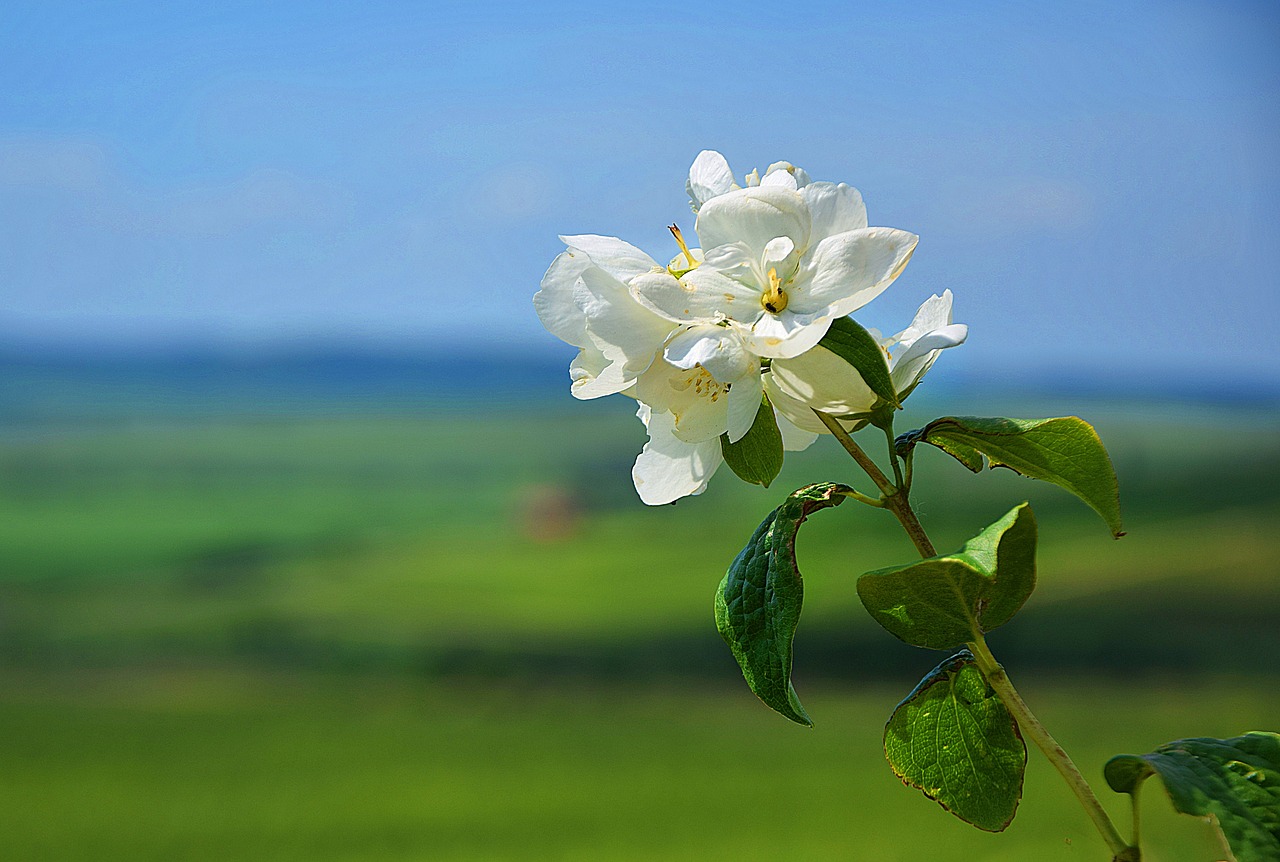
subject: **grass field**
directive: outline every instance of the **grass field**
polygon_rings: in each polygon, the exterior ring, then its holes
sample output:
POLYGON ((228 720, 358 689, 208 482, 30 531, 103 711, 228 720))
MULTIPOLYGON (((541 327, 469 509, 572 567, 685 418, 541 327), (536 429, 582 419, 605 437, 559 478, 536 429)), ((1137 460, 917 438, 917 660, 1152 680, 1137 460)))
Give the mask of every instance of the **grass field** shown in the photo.
MULTIPOLYGON (((800 539, 807 605, 797 645, 797 684, 819 726, 805 732, 753 700, 709 619, 714 585, 752 528, 787 491, 809 481, 854 477, 833 446, 794 457, 773 489, 746 488, 726 472, 703 497, 652 510, 635 501, 627 473, 642 435, 623 405, 593 404, 569 411, 316 412, 55 419, 0 426, 0 739, 0 859, 776 859, 1099 859, 1102 847, 1034 752, 1020 817, 1003 837, 973 831, 894 779, 879 755, 879 732, 890 709, 939 656, 903 646, 874 626, 857 604, 852 582, 861 571, 910 559, 911 548, 893 521, 851 503, 813 518, 800 539)), ((1225 735, 1280 726, 1279 439, 1274 411, 1224 413, 1166 405, 1090 413, 1115 456, 1130 535, 1117 543, 1090 511, 1060 491, 1001 472, 974 477, 936 452, 921 453, 916 501, 939 547, 955 546, 1021 499, 1032 499, 1041 523, 1040 587, 1025 611, 991 640, 1020 687, 1091 777, 1108 756, 1189 735, 1225 735)), ((1151 793, 1148 860, 1219 859, 1203 825, 1172 817, 1151 793)), ((1072 412, 1028 403, 1014 416, 1072 412)))
MULTIPOLYGON (((1004 835, 981 834, 900 785, 879 756, 879 728, 899 694, 880 685, 863 691, 817 691, 808 699, 819 725, 810 731, 785 723, 730 686, 474 685, 281 675, 156 673, 61 678, 55 683, 7 679, 0 729, 9 744, 2 764, 0 853, 7 859, 263 860, 744 859, 1010 860, 1103 858, 1101 844, 1044 761, 1032 756, 1020 815, 1004 835)), ((1230 682, 1127 687, 1044 686, 1031 681, 1025 693, 1083 764, 1100 764, 1108 755, 1187 732, 1232 734, 1237 723, 1257 725, 1276 715, 1277 697, 1230 682)), ((1154 794, 1147 801, 1148 860, 1219 859, 1207 828, 1192 819, 1176 819, 1154 794)), ((1123 818, 1125 807, 1108 798, 1113 813, 1123 818)))

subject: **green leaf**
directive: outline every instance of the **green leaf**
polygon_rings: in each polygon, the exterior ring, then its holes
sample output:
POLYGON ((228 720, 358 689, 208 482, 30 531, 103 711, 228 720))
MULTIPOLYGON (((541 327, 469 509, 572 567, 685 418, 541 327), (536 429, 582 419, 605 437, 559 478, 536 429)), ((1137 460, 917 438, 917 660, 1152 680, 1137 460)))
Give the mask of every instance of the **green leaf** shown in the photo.
POLYGON ((862 575, 857 584, 858 595, 874 619, 895 636, 912 645, 933 649, 949 649, 974 640, 977 636, 1006 623, 1020 609, 1034 589, 1037 527, 1030 505, 1022 503, 980 533, 955 553, 933 557, 909 565, 873 571, 862 575))
POLYGON ((900 402, 892 381, 885 354, 879 343, 865 328, 848 316, 835 319, 825 336, 820 340, 819 345, 834 353, 855 368, 872 391, 891 406, 900 408, 900 402))
POLYGON ((784 455, 782 439, 771 403, 764 397, 751 427, 746 434, 735 443, 730 443, 727 435, 722 434, 720 440, 724 460, 738 477, 749 483, 768 487, 781 470, 784 455))
POLYGON ((1173 741, 1145 755, 1120 755, 1110 759, 1103 770, 1107 781, 1115 792, 1134 793, 1140 783, 1152 774, 1159 774, 1177 812, 1202 817, 1212 815, 1238 862, 1280 862, 1280 733, 1254 732, 1230 739, 1196 738, 1173 741))
POLYGON ((734 654, 752 691, 768 706, 795 722, 812 727, 812 722, 795 693, 791 680, 794 635, 799 620, 803 597, 803 582, 795 560, 795 541, 800 524, 814 511, 840 504, 848 487, 830 483, 818 483, 795 491, 763 521, 734 560, 719 587, 715 603, 716 626, 734 654))
POLYGON ((950 454, 973 472, 981 471, 984 455, 992 468, 1003 466, 1028 477, 1051 482, 1074 494, 1100 515, 1117 538, 1123 535, 1117 478, 1108 454, 1092 426, 1077 417, 1067 417, 1033 420, 969 417, 945 417, 932 421, 922 429, 902 435, 897 442, 899 452, 908 450, 918 442, 926 442, 950 454))
POLYGON ((999 833, 1013 820, 1020 799, 1027 752, 1015 720, 986 682, 968 650, 962 650, 932 670, 897 707, 886 726, 884 740, 886 757, 895 773, 908 785, 916 787, 945 809, 980 829, 999 833))

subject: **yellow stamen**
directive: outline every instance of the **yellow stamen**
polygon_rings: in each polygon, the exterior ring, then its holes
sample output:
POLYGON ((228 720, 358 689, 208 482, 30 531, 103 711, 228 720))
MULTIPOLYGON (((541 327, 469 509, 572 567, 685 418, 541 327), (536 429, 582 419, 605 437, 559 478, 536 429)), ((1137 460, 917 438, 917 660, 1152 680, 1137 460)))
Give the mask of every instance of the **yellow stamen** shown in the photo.
POLYGON ((776 268, 769 268, 768 275, 770 284, 769 289, 762 297, 762 306, 768 312, 776 314, 784 310, 788 304, 788 298, 786 293, 782 288, 782 283, 776 272, 776 268))
POLYGON ((667 227, 674 237, 678 245, 688 261, 690 271, 696 268, 701 264, 694 257, 686 243, 678 226, 673 224, 667 227))

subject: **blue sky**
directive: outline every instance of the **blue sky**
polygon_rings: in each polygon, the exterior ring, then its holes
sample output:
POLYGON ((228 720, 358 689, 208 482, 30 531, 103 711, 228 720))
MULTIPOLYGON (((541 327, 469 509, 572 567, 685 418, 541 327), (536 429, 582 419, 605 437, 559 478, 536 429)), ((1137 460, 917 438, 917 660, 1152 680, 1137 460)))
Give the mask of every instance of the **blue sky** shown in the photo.
POLYGON ((199 4, 9 3, 0 14, 0 337, 86 343, 277 342, 320 338, 424 348, 546 344, 529 301, 564 232, 624 236, 660 258, 673 253, 665 224, 692 225, 682 180, 699 149, 721 149, 739 173, 781 158, 862 189, 872 222, 918 232, 921 246, 901 279, 859 317, 869 325, 896 332, 928 294, 950 287, 971 334, 962 362, 979 371, 1018 361, 1033 368, 1280 379, 1280 355, 1269 338, 1280 313, 1280 5, 1227 2, 1096 3, 486 4, 276 2, 199 4))

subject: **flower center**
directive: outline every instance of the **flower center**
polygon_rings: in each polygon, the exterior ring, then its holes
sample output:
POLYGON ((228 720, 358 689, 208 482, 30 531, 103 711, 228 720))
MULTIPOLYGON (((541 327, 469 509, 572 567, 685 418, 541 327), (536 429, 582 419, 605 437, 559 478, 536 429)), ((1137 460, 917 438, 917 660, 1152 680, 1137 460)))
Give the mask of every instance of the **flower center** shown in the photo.
POLYGON ((677 391, 685 391, 692 387, 696 396, 700 398, 708 398, 713 404, 722 396, 726 395, 731 388, 731 384, 718 382, 702 365, 698 365, 678 377, 672 384, 677 391))
POLYGON ((774 268, 769 269, 768 273, 769 283, 769 288, 763 295, 761 301, 762 307, 770 313, 777 314, 784 310, 788 304, 788 295, 782 288, 782 282, 774 268))

